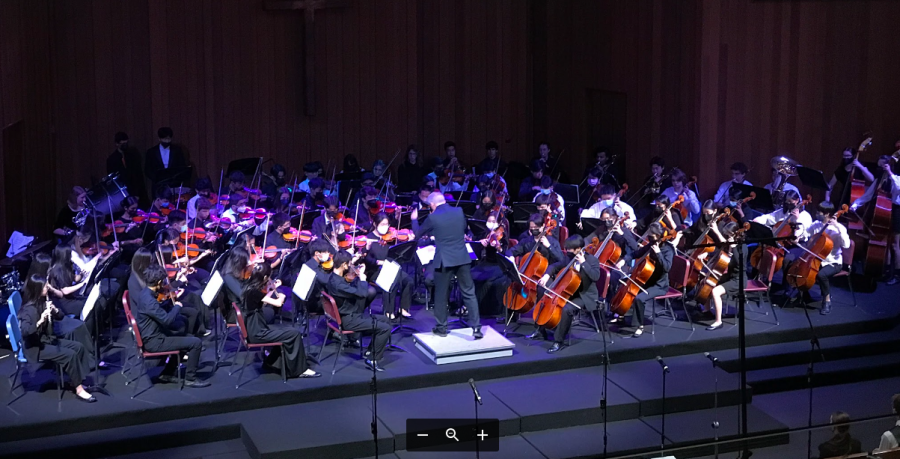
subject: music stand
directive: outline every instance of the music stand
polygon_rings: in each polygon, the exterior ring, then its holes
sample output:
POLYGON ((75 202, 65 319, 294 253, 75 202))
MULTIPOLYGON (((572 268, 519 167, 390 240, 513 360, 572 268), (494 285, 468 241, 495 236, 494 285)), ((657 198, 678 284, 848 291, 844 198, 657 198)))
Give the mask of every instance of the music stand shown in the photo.
POLYGON ((462 209, 466 217, 471 217, 477 209, 475 202, 471 201, 458 201, 457 203, 451 204, 453 207, 457 207, 462 209))
POLYGON ((234 237, 229 241, 229 244, 233 246, 234 243, 244 234, 245 234, 249 233, 252 238, 253 236, 252 232, 255 228, 255 226, 251 226, 251 227, 239 232, 235 233, 234 237))
POLYGON ((339 202, 346 207, 350 207, 351 203, 358 192, 362 188, 360 180, 340 180, 336 179, 337 182, 336 191, 339 202))
POLYGON ((578 203, 580 194, 578 185, 572 184, 568 184, 556 183, 553 187, 554 192, 563 197, 565 203, 578 203))
MULTIPOLYGON (((388 251, 387 258, 393 260, 403 268, 403 266, 414 261, 415 253, 418 247, 417 244, 418 241, 412 240, 395 245, 389 248, 388 251)), ((401 312, 399 315, 399 320, 397 325, 393 327, 390 333, 392 334, 400 330, 407 330, 416 333, 420 332, 416 329, 403 323, 403 316, 401 312)))
POLYGON ((581 218, 580 220, 582 224, 582 229, 578 231, 578 234, 582 236, 586 236, 592 233, 599 227, 604 224, 601 219, 591 218, 581 218))
POLYGON ((467 221, 469 228, 473 234, 473 239, 478 240, 484 239, 490 231, 486 225, 487 222, 483 220, 471 219, 470 217, 467 221))
POLYGON ((796 167, 797 174, 802 184, 811 188, 820 190, 829 191, 830 187, 826 181, 822 171, 802 166, 796 167))
POLYGON ((86 206, 102 214, 111 214, 115 212, 119 212, 123 210, 122 202, 130 195, 126 186, 120 184, 119 173, 112 173, 103 178, 99 183, 91 187, 86 193, 86 206))
POLYGON ((318 211, 307 211, 302 214, 302 223, 301 220, 301 214, 292 215, 290 219, 290 223, 291 227, 299 228, 297 230, 311 230, 313 222, 317 217, 322 214, 318 211))
POLYGON ((395 203, 399 206, 410 207, 413 203, 414 199, 414 195, 410 194, 398 194, 395 199, 395 203))
POLYGON ((732 183, 730 190, 731 189, 737 189, 741 191, 741 197, 749 197, 751 192, 755 193, 757 197, 748 203, 751 209, 756 210, 764 214, 772 212, 774 209, 774 204, 771 193, 765 188, 742 184, 743 183, 732 183))
POLYGON ((531 202, 517 202, 512 204, 513 212, 513 224, 526 223, 531 215, 537 212, 537 203, 531 202))
POLYGON ((188 183, 191 179, 193 171, 192 166, 187 166, 185 167, 164 169, 158 172, 155 186, 158 190, 159 186, 166 185, 172 187, 180 186, 184 183, 188 183))
POLYGON ((230 176, 232 172, 240 171, 246 176, 250 176, 251 177, 256 174, 257 169, 262 159, 258 157, 252 158, 245 158, 234 160, 229 163, 225 173, 226 176, 230 176))
POLYGON ((452 196, 455 201, 471 201, 474 193, 470 191, 463 190, 461 191, 451 191, 443 194, 447 195, 452 196))
MULTIPOLYGON (((90 310, 82 319, 83 322, 87 320, 88 316, 93 313, 94 315, 94 327, 95 360, 96 358, 93 374, 93 385, 90 389, 104 394, 110 396, 109 392, 105 388, 105 382, 100 381, 101 374, 99 370, 102 360, 101 356, 103 351, 113 347, 124 347, 115 343, 114 336, 111 324, 110 325, 110 338, 109 348, 101 350, 100 345, 100 332, 99 325, 101 318, 97 315, 96 304, 92 304, 90 310)), ((120 251, 105 259, 102 265, 96 267, 91 274, 90 281, 85 285, 91 285, 90 289, 85 290, 89 292, 94 288, 100 289, 100 285, 103 281, 102 276, 106 274, 115 264, 120 256, 120 251)), ((109 289, 109 278, 107 275, 107 292, 109 289)), ((104 367, 109 366, 104 364, 104 367)))

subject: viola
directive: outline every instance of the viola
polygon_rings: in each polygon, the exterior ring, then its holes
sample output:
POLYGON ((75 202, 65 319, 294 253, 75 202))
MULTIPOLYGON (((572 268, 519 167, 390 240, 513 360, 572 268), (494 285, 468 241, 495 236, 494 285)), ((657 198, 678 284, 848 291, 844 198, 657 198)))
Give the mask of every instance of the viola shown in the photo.
MULTIPOLYGON (((537 304, 533 311, 533 319, 536 324, 548 328, 554 328, 559 324, 562 314, 562 310, 569 301, 572 295, 576 293, 580 287, 581 283, 579 272, 575 271, 574 266, 577 258, 573 256, 569 263, 557 276, 555 280, 545 287, 545 294, 537 304)), ((576 253, 583 253, 583 249, 579 249, 576 253)))
POLYGON ((100 252, 104 257, 106 255, 115 248, 111 245, 103 241, 100 241, 99 244, 95 243, 86 243, 81 246, 82 253, 87 256, 93 256, 97 255, 98 251, 98 244, 100 252))
POLYGON ((822 230, 807 245, 805 253, 789 267, 787 275, 788 284, 802 291, 807 291, 815 285, 816 277, 821 267, 821 264, 831 252, 833 250, 835 241, 826 233, 825 229, 850 209, 845 203, 825 224, 822 230))
POLYGON ((345 233, 343 236, 338 236, 339 240, 338 238, 337 244, 338 248, 344 250, 349 249, 351 246, 352 242, 349 235, 345 233))
POLYGON ((322 269, 329 272, 333 270, 333 257, 329 252, 328 257, 329 258, 325 261, 317 261, 322 269))
POLYGON ((154 212, 152 212, 147 215, 147 221, 152 224, 156 224, 166 220, 166 217, 162 217, 158 214, 154 212))
POLYGON ((359 235, 354 238, 354 247, 359 250, 363 250, 367 247, 368 243, 368 239, 367 237, 363 235, 359 235))
POLYGON ((380 200, 372 200, 367 203, 368 210, 371 216, 374 216, 381 212, 385 209, 385 203, 380 200))
POLYGON ((388 231, 384 234, 380 236, 380 241, 381 245, 386 245, 395 243, 397 239, 397 229, 391 226, 388 231))
POLYGON ((409 229, 401 229, 397 231, 397 241, 403 243, 401 242, 406 242, 414 238, 414 233, 409 229))
POLYGON ((186 245, 182 243, 178 243, 175 252, 177 257, 183 257, 186 255, 190 258, 194 258, 200 255, 203 251, 197 244, 191 243, 186 245))
POLYGON ((146 220, 148 216, 147 213, 141 210, 138 210, 136 214, 132 218, 132 222, 135 223, 142 223, 146 220))
MULTIPOLYGON (((679 212, 683 222, 690 215, 690 211, 684 203, 684 201, 682 198, 682 202, 675 206, 672 207, 679 212)), ((683 185, 682 189, 685 191, 689 191, 692 186, 697 183, 697 177, 692 175, 689 181, 683 185)))
POLYGON ((282 234, 282 239, 287 242, 293 242, 297 241, 298 237, 298 232, 296 228, 290 227, 289 226, 288 230, 283 233, 282 234))

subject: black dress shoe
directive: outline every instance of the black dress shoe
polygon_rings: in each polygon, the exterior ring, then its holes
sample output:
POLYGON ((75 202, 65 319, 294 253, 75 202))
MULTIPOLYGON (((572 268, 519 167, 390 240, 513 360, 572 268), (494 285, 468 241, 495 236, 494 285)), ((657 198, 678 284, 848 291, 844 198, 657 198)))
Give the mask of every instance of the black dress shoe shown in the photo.
POLYGON ((706 330, 711 331, 719 329, 723 328, 724 322, 717 325, 711 325, 707 327, 706 326, 706 330))
POLYGON ((162 374, 157 377, 157 382, 166 384, 170 383, 174 383, 177 382, 177 378, 172 375, 162 374))
POLYGON ((212 384, 207 381, 205 381, 197 379, 192 379, 194 380, 186 380, 184 384, 186 386, 184 387, 199 388, 203 388, 207 387, 211 385, 212 384))
POLYGON ((473 338, 476 340, 482 339, 484 336, 482 332, 480 327, 476 327, 478 328, 473 328, 473 338))
POLYGON ((821 311, 820 309, 820 314, 823 315, 827 315, 831 313, 831 302, 829 301, 825 301, 827 302, 823 302, 823 305, 821 311))
POLYGON ((527 336, 526 339, 531 340, 546 340, 547 336, 545 332, 541 329, 536 329, 532 334, 527 336))
POLYGON ((447 329, 441 329, 437 327, 436 327, 432 329, 432 333, 437 336, 444 337, 448 336, 449 333, 448 333, 447 329))
POLYGON ((302 374, 297 377, 299 379, 307 379, 318 378, 322 376, 322 374, 317 372, 315 372, 311 374, 305 374, 307 373, 302 374))
POLYGON ((552 354, 558 352, 568 346, 563 343, 554 342, 554 344, 549 348, 547 352, 548 354, 552 354))
POLYGON ((370 369, 380 372, 384 371, 384 369, 378 365, 377 361, 366 359, 365 362, 366 366, 370 369))

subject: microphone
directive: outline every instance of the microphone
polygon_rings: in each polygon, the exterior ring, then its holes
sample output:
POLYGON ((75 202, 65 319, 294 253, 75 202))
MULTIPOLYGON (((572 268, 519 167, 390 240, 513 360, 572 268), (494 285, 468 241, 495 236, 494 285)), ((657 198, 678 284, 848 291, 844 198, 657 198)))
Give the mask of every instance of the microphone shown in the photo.
POLYGON ((482 399, 475 384, 475 383, 474 379, 470 378, 468 381, 469 384, 479 405, 483 405, 482 399))
POLYGON ((706 352, 705 351, 704 356, 712 362, 714 366, 717 365, 718 361, 719 360, 708 352, 706 352))
POLYGON ((657 356, 656 359, 657 361, 660 365, 664 373, 668 373, 669 372, 669 368, 664 362, 661 356, 657 356))

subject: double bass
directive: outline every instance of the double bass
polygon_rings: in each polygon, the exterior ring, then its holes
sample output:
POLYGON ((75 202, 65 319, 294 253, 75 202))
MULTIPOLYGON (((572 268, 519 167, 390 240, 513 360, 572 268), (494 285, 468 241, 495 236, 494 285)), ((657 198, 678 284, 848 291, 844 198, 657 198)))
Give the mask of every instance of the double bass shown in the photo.
POLYGON ((534 246, 527 256, 521 258, 518 264, 518 270, 526 280, 525 284, 512 283, 504 295, 503 302, 511 311, 528 312, 534 307, 537 293, 536 280, 543 276, 549 264, 547 259, 537 250, 541 240, 556 226, 555 221, 545 217, 544 228, 537 239, 534 246))
MULTIPOLYGON (((559 324, 563 309, 570 299, 578 290, 581 284, 581 279, 579 273, 574 268, 577 258, 573 257, 564 269, 560 271, 555 280, 549 285, 545 287, 545 294, 537 304, 533 311, 533 319, 535 324, 548 328, 554 328, 559 324)), ((576 254, 584 253, 584 249, 579 249, 576 254)))
POLYGON ((825 229, 848 211, 848 207, 845 203, 825 224, 821 232, 816 235, 808 244, 802 257, 791 265, 787 274, 787 280, 788 284, 802 291, 807 291, 815 285, 816 277, 821 267, 821 264, 831 252, 833 250, 835 241, 826 233, 825 229))
MULTIPOLYGON (((852 203, 864 195, 866 188, 865 181, 855 178, 856 166, 852 165, 848 173, 846 182, 842 191, 842 198, 839 203, 849 202, 852 203), (849 191, 849 201, 844 199, 849 191)), ((853 159, 854 163, 859 158, 861 153, 865 151, 872 144, 873 138, 868 136, 859 146, 853 159)), ((848 226, 848 230, 863 230, 863 221, 858 218, 849 222, 848 226)))
POLYGON ((884 269, 888 248, 888 242, 892 232, 891 218, 892 202, 890 193, 884 191, 883 186, 889 176, 888 172, 884 171, 876 186, 876 196, 870 210, 866 215, 871 215, 868 219, 868 224, 869 234, 863 269, 865 276, 880 277, 884 269))

